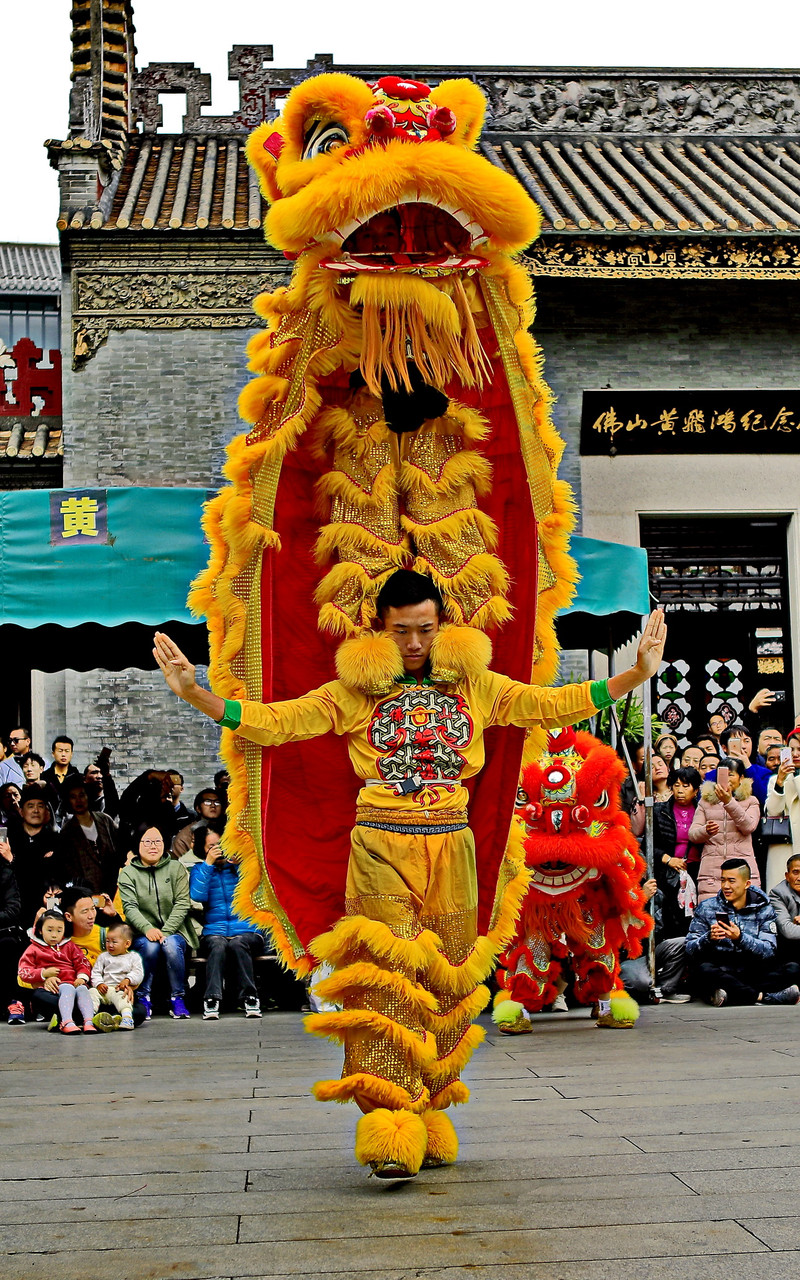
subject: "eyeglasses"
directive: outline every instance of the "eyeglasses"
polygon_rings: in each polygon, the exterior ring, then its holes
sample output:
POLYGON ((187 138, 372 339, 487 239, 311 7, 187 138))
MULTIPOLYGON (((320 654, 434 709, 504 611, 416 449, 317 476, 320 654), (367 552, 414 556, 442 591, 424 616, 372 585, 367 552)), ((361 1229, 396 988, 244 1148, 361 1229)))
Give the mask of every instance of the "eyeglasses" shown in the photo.
POLYGON ((17 744, 24 741, 30 741, 26 734, 21 736, 10 736, 9 741, 12 744, 17 744))
POLYGON ((219 807, 221 806, 221 801, 218 799, 205 799, 200 803, 204 804, 219 807))
POLYGON ((155 847, 155 848, 163 846, 163 840, 159 839, 143 839, 139 842, 141 846, 155 847))

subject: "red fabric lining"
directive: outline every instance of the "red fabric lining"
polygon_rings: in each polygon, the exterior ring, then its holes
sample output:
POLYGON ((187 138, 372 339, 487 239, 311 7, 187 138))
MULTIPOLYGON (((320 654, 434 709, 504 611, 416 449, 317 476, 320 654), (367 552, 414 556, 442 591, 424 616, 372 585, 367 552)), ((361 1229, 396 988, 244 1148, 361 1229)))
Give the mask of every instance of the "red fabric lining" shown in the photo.
MULTIPOLYGON (((262 804, 265 863, 275 891, 304 946, 343 915, 345 882, 358 783, 351 769, 344 740, 332 735, 263 751, 262 804)), ((319 524, 315 518, 313 485, 322 468, 303 442, 285 458, 276 502, 275 525, 282 539, 282 552, 264 556, 262 576, 262 695, 265 701, 293 698, 335 677, 333 655, 337 643, 319 634, 313 594, 322 572, 312 558, 319 524)), ((517 426, 502 366, 497 359, 490 384, 480 394, 455 385, 448 388, 450 396, 481 411, 492 423, 492 435, 479 446, 495 470, 491 492, 478 503, 494 520, 500 534, 498 553, 510 572, 515 620, 493 636, 495 669, 523 682, 530 680, 536 605, 536 531, 525 469, 520 455, 517 426)), ((498 870, 506 846, 516 794, 524 737, 522 729, 489 729, 485 739, 487 764, 472 786, 471 821, 478 852, 479 930, 487 932, 495 894, 498 870)), ((346 397, 346 374, 325 381, 325 400, 340 404, 346 397)))

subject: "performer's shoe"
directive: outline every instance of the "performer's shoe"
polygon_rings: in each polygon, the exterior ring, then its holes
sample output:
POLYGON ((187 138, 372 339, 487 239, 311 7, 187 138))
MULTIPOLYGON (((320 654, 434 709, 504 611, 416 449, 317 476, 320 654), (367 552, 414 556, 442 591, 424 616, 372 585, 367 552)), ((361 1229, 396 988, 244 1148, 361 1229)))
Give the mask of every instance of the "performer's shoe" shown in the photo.
POLYGON ((421 1168, 426 1169, 441 1167, 455 1162, 458 1154, 458 1138, 452 1123, 443 1111, 430 1108, 421 1115, 427 1131, 427 1145, 421 1168))
POLYGON ((609 1011, 599 1015, 596 1021, 596 1027, 603 1029, 631 1029, 638 1019, 640 1011, 638 1005, 624 990, 611 996, 609 1011))
POLYGON ((428 1131, 421 1117, 409 1111, 378 1108, 360 1117, 356 1130, 355 1155, 360 1164, 370 1166, 375 1177, 385 1179, 405 1179, 415 1177, 421 1166, 428 1143, 428 1131))
POLYGON ((508 1035, 516 1035, 532 1033, 533 1028, 523 1006, 516 1001, 504 1000, 495 1005, 492 1015, 492 1020, 500 1033, 508 1035))

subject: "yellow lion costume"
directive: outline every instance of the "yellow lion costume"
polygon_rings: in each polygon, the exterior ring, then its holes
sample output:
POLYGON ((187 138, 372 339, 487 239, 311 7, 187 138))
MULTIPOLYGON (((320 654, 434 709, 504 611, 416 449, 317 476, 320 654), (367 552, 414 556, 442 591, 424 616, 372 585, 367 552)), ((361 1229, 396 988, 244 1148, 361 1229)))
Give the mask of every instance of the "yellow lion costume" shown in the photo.
POLYGON ((550 421, 551 396, 540 375, 541 356, 530 334, 534 305, 528 273, 513 257, 538 234, 539 212, 514 178, 475 152, 486 102, 466 79, 429 86, 390 75, 372 86, 343 74, 312 77, 290 93, 279 121, 256 128, 246 149, 269 202, 266 238, 296 263, 290 285, 254 302, 268 326, 249 343, 251 379, 239 405, 249 429, 228 446, 227 488, 208 505, 205 526, 212 550, 208 568, 196 584, 191 604, 210 621, 212 688, 225 699, 276 706, 330 676, 335 639, 338 679, 308 721, 297 698, 297 714, 246 740, 240 719, 224 720, 223 752, 232 776, 227 848, 242 860, 237 909, 271 930, 283 960, 302 976, 324 959, 335 967, 323 994, 343 1010, 309 1018, 310 1029, 345 1042, 345 1076, 316 1086, 318 1097, 357 1100, 370 1124, 369 1150, 395 1147, 421 1114, 428 1128, 428 1160, 455 1143, 438 1111, 469 1096, 458 1075, 482 1033, 470 1023, 488 999, 482 981, 509 940, 527 882, 524 860, 508 839, 526 729, 543 745, 537 726, 571 722, 595 710, 586 684, 575 693, 535 691, 536 714, 497 701, 497 680, 549 683, 556 669, 553 614, 569 600, 576 573, 565 548, 572 519, 569 489, 555 474, 563 447, 550 421), (477 851, 477 902, 431 916, 391 914, 392 892, 345 900, 357 771, 369 786, 384 779, 390 744, 427 783, 399 805, 383 785, 360 792, 359 823, 386 803, 396 824, 464 821, 469 780, 470 819, 477 851), (445 626, 434 644, 429 694, 409 711, 400 687, 397 645, 375 624, 376 596, 398 567, 433 578, 443 597, 445 626), (348 714, 362 736, 347 757, 340 740, 314 738, 348 714), (495 724, 517 725, 495 739, 482 733, 495 724), (496 672, 487 672, 491 648, 485 630, 493 633, 496 672))

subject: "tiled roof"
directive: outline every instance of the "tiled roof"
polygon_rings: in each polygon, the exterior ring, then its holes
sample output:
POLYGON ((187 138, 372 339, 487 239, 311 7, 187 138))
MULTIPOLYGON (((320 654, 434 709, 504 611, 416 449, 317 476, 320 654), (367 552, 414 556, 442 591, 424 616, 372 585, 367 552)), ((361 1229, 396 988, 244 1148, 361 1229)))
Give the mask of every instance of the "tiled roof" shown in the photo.
MULTIPOLYGON (((598 137, 482 141, 481 149, 486 158, 516 176, 543 211, 543 232, 631 233, 692 233, 800 232, 800 144, 786 140, 727 138, 610 138, 598 137)), ((63 209, 58 222, 59 229, 149 230, 198 229, 242 231, 261 227, 265 210, 256 177, 245 161, 243 136, 133 135, 109 215, 96 207, 63 209)))
POLYGON ((62 425, 61 418, 36 418, 9 420, 0 418, 0 461, 29 462, 34 459, 56 459, 63 456, 62 425))
POLYGON ((107 217, 97 208, 63 209, 57 223, 60 229, 152 230, 186 229, 243 230, 261 227, 265 210, 255 174, 248 166, 244 153, 245 137, 201 137, 159 134, 132 137, 110 212, 107 217))
POLYGON ((543 211, 543 231, 600 232, 711 232, 800 232, 800 146, 795 142, 722 138, 608 138, 596 137, 493 141, 480 143, 484 155, 499 167, 515 175, 543 211))
POLYGON ((59 247, 54 245, 0 243, 0 294, 36 294, 59 295, 61 288, 61 268, 59 247))

